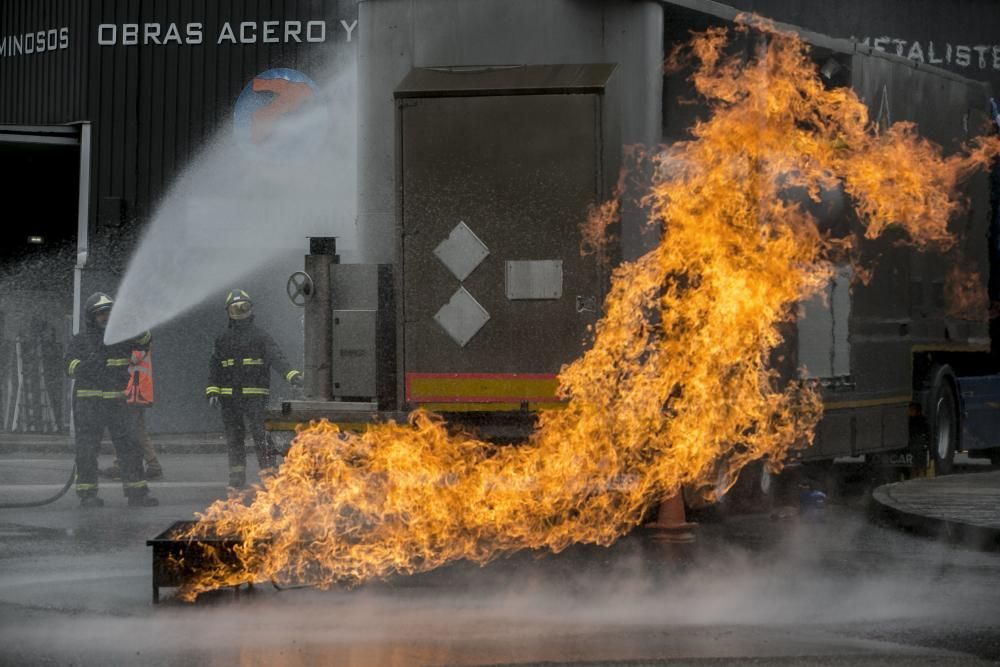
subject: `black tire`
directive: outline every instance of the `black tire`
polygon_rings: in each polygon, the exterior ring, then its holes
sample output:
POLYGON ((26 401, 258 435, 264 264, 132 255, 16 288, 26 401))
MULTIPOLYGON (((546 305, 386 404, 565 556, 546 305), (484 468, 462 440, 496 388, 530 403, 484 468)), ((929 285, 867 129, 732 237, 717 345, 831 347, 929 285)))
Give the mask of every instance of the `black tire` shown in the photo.
POLYGON ((928 432, 928 450, 936 475, 952 474, 955 454, 958 448, 959 432, 959 423, 958 404, 953 373, 947 365, 933 366, 928 375, 929 391, 925 405, 925 416, 928 432))

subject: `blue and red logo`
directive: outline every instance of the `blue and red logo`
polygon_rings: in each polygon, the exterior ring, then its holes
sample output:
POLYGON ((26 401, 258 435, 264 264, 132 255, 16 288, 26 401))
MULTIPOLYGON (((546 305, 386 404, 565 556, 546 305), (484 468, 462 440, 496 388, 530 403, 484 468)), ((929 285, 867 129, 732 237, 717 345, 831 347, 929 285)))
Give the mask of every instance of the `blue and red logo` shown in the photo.
POLYGON ((237 99, 234 110, 234 129, 238 143, 251 156, 276 162, 298 162, 313 156, 322 145, 329 122, 328 113, 319 88, 314 81, 300 71, 284 68, 275 68, 257 75, 247 84, 237 99))

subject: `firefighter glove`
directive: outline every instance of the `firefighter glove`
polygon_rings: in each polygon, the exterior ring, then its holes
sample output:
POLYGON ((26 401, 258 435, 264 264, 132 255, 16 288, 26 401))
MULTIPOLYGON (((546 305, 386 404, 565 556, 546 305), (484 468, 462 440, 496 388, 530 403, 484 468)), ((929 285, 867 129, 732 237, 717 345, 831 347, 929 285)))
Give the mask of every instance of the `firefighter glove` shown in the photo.
POLYGON ((221 406, 221 402, 219 397, 215 395, 211 395, 208 400, 211 407, 218 410, 221 406))
POLYGON ((289 380, 290 384, 295 387, 301 387, 303 384, 303 377, 302 373, 295 373, 289 380))

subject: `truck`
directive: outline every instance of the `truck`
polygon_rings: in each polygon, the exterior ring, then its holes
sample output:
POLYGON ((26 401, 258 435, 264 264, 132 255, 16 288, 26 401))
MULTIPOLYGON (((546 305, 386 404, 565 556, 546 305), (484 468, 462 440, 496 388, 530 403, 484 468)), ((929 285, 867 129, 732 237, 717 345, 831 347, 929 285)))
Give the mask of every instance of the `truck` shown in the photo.
MULTIPOLYGON (((615 195, 625 145, 663 146, 682 139, 702 109, 687 102, 695 95, 682 74, 663 73, 663 54, 695 30, 734 24, 739 11, 710 1, 513 3, 487 0, 455 12, 453 3, 388 0, 360 4, 359 222, 366 264, 340 263, 334 238, 313 238, 302 270, 288 279, 289 296, 304 308, 305 398, 283 402, 268 413, 267 429, 287 441, 298 425, 323 418, 354 429, 385 419, 403 420, 414 407, 438 412, 455 425, 497 442, 515 442, 530 434, 538 411, 560 408, 557 373, 583 351, 588 330, 599 318, 611 266, 639 256, 651 245, 640 212, 623 205, 620 234, 604 256, 581 254, 581 222, 592 208, 615 195)), ((997 331, 988 314, 998 295, 997 217, 988 175, 980 174, 964 185, 968 204, 952 223, 959 245, 947 253, 919 251, 890 235, 863 242, 862 254, 878 260, 868 282, 857 280, 849 266, 840 267, 821 296, 802 304, 800 317, 787 331, 782 372, 806 377, 819 386, 825 410, 811 446, 798 452, 799 463, 828 462, 843 457, 941 474, 950 473, 957 450, 1000 461, 1000 384, 997 380, 997 331)), ((852 87, 882 127, 903 119, 917 123, 921 134, 951 151, 988 125, 989 86, 858 43, 778 24, 806 41, 825 85, 852 87)), ((824 224, 857 224, 840 208, 824 224)))

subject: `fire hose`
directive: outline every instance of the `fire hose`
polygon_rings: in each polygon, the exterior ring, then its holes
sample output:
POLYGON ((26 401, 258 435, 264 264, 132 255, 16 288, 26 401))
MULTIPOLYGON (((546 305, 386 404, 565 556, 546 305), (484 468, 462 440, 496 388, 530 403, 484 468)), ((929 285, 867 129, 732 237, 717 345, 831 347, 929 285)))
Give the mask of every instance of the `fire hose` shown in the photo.
POLYGON ((62 488, 54 495, 44 499, 36 501, 12 503, 0 503, 0 509, 7 509, 26 508, 43 506, 55 502, 68 492, 75 480, 76 472, 75 463, 69 476, 62 488))

